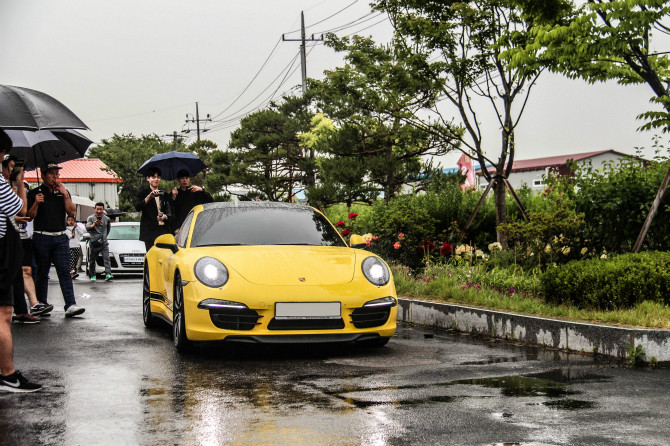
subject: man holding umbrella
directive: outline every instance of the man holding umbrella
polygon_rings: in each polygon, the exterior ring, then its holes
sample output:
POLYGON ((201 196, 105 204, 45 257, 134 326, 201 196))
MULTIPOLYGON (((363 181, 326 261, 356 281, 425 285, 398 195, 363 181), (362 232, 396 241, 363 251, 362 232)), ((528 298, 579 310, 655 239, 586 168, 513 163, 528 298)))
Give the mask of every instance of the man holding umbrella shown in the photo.
POLYGON ((173 216, 172 209, 172 201, 167 193, 159 188, 162 172, 160 168, 152 167, 146 171, 146 179, 149 184, 149 187, 141 189, 137 192, 134 205, 137 211, 141 212, 140 229, 140 234, 139 238, 144 242, 147 252, 152 247, 156 238, 161 235, 171 233, 171 221, 168 219, 173 216))
POLYGON ((72 317, 82 314, 85 309, 76 305, 75 296, 70 271, 70 254, 69 241, 65 231, 66 221, 66 215, 75 216, 76 207, 63 183, 58 182, 60 166, 54 163, 49 163, 42 171, 43 184, 39 187, 32 190, 28 195, 28 216, 34 219, 33 239, 34 251, 37 261, 37 281, 36 286, 37 298, 42 307, 50 307, 47 301, 49 267, 53 263, 56 269, 65 304, 65 317, 72 317))
POLYGON ((201 187, 190 184, 190 175, 187 169, 182 169, 177 174, 177 180, 180 186, 179 189, 175 187, 172 191, 172 197, 174 202, 175 214, 173 221, 173 228, 174 232, 178 231, 191 209, 195 206, 201 204, 209 203, 213 201, 212 196, 201 187))

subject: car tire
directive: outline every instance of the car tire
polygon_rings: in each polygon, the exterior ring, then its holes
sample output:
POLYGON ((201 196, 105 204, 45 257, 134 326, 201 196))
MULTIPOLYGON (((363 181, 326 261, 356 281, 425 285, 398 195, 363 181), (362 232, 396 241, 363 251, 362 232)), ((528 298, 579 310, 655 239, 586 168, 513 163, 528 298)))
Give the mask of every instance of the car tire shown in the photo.
POLYGON ((143 276, 143 320, 145 327, 150 328, 156 328, 158 325, 158 321, 156 317, 151 313, 151 305, 150 280, 149 275, 148 266, 145 262, 143 276))
POLYGON ((186 338, 185 321, 185 315, 183 295, 183 287, 181 284, 181 279, 180 274, 176 271, 174 278, 173 320, 173 342, 175 347, 178 352, 183 353, 190 351, 192 347, 192 343, 186 338))

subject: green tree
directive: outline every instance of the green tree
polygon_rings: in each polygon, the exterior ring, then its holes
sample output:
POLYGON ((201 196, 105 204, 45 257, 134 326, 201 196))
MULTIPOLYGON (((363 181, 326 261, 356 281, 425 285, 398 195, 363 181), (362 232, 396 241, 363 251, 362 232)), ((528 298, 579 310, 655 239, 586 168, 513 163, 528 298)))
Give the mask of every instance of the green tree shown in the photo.
MULTIPOLYGON (((638 118, 646 121, 640 129, 646 130, 659 128, 666 133, 670 128, 670 97, 667 84, 670 73, 670 57, 663 46, 669 32, 670 5, 664 0, 589 0, 577 10, 575 18, 567 24, 539 24, 530 31, 534 39, 523 48, 517 48, 502 55, 514 66, 527 72, 535 70, 539 65, 572 78, 582 78, 591 83, 615 80, 621 84, 647 84, 653 92, 651 102, 663 108, 642 113, 638 118), (664 39, 653 39, 659 35, 664 39)), ((652 206, 633 250, 639 250, 648 226, 653 220, 657 208, 652 206)), ((669 167, 657 193, 658 203, 662 199, 670 174, 669 167)))
MULTIPOLYGON (((498 56, 509 48, 525 47, 530 40, 529 31, 535 23, 558 20, 567 9, 562 0, 544 0, 537 11, 543 11, 543 15, 529 15, 516 8, 513 1, 497 0, 455 1, 451 0, 378 0, 374 3, 378 9, 387 12, 395 28, 395 45, 404 55, 413 76, 425 81, 434 91, 418 113, 409 116, 407 120, 420 128, 450 141, 456 138, 462 145, 461 150, 479 161, 481 166, 492 164, 493 172, 483 169, 482 174, 494 188, 497 221, 499 225, 506 221, 505 187, 504 180, 509 176, 515 156, 514 134, 532 87, 543 68, 523 71, 511 68, 507 62, 498 56), (492 112, 501 128, 500 150, 496 150, 497 158, 486 153, 486 148, 493 145, 483 143, 481 115, 492 112), (445 99, 455 108, 458 118, 453 120, 437 99, 445 99), (460 125, 460 130, 454 130, 452 124, 460 125)), ((505 232, 497 231, 498 242, 506 246, 505 232)))
MULTIPOLYGON (((109 139, 103 139, 101 143, 90 148, 87 154, 88 158, 99 158, 114 172, 123 180, 119 195, 119 210, 134 212, 134 201, 135 195, 139 189, 146 186, 146 179, 136 171, 144 162, 156 154, 168 152, 175 149, 173 142, 166 142, 156 135, 143 135, 137 138, 131 134, 127 135, 119 135, 115 134, 109 139)), ((183 144, 179 142, 178 149, 186 150, 183 144)))
MULTIPOLYGON (((345 182, 354 180, 377 185, 385 200, 389 200, 399 193, 403 185, 419 175, 423 168, 422 156, 441 155, 453 148, 451 141, 439 138, 404 120, 421 108, 424 102, 434 100, 435 90, 430 87, 431 81, 416 77, 408 69, 407 63, 394 49, 376 45, 371 39, 357 36, 340 39, 331 34, 327 38, 327 44, 339 52, 344 52, 345 66, 326 72, 323 80, 310 82, 310 90, 320 110, 335 122, 335 129, 319 141, 318 150, 323 155, 340 161, 321 164, 322 168, 332 168, 330 173, 322 173, 333 178, 346 178, 345 165, 356 170, 345 182)), ((357 185, 358 192, 370 197, 370 187, 357 185)), ((349 193, 346 202, 357 199, 349 193)))
POLYGON ((377 196, 378 192, 376 186, 366 179, 368 168, 362 160, 354 156, 344 157, 335 154, 349 152, 357 137, 357 133, 353 136, 351 131, 337 130, 332 121, 321 113, 317 113, 311 120, 311 131, 298 134, 303 146, 319 154, 316 158, 317 176, 315 184, 306 188, 306 196, 310 204, 323 210, 326 206, 337 203, 345 203, 349 209, 355 201, 364 202, 372 202, 377 196))
POLYGON ((214 157, 213 173, 221 185, 239 185, 255 190, 253 195, 246 194, 247 199, 258 197, 272 201, 292 201, 297 187, 314 181, 312 153, 301 148, 298 133, 309 129, 309 121, 311 114, 307 108, 307 102, 300 98, 286 98, 282 104, 273 104, 268 108, 246 116, 242 121, 240 127, 231 134, 230 149, 226 155, 218 154, 214 157))

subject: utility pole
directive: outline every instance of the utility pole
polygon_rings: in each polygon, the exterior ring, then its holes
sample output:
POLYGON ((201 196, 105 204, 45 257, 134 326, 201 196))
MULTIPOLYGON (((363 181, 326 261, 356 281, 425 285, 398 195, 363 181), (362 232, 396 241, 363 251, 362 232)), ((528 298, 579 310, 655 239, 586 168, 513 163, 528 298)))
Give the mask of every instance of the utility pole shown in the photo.
POLYGON ((176 152, 178 144, 181 140, 182 138, 178 133, 177 131, 173 131, 173 133, 171 134, 162 135, 165 137, 172 137, 174 142, 174 149, 176 152))
MULTIPOLYGON (((186 114, 186 118, 185 122, 186 124, 191 123, 196 123, 197 135, 197 141, 200 142, 200 122, 211 122, 212 120, 209 113, 205 119, 199 119, 199 109, 198 102, 196 102, 196 113, 195 117, 190 114, 186 114)), ((191 132, 188 128, 184 133, 191 132)), ((203 130, 203 132, 205 131, 207 130, 203 130)))
POLYGON ((315 38, 313 33, 310 39, 306 39, 304 17, 304 13, 305 12, 301 11, 301 39, 286 39, 284 34, 282 34, 282 41, 300 41, 301 43, 300 47, 301 55, 301 63, 302 85, 302 90, 303 96, 306 92, 307 86, 306 81, 307 77, 306 66, 306 41, 323 41, 323 35, 319 38, 315 38))

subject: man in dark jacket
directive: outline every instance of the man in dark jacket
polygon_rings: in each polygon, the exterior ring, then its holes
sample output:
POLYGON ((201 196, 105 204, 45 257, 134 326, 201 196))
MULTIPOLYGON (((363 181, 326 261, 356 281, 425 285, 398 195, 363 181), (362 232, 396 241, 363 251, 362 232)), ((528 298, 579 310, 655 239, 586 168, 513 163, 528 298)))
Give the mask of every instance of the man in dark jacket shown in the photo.
POLYGON ((162 173, 160 169, 156 168, 150 168, 146 177, 149 187, 140 189, 136 195, 135 203, 134 203, 136 210, 142 212, 140 223, 140 240, 144 241, 147 251, 152 247, 156 238, 161 235, 171 233, 171 218, 173 218, 172 201, 167 193, 159 188, 162 173))
POLYGON ((181 187, 172 189, 172 195, 175 211, 175 217, 173 220, 172 229, 177 232, 188 214, 193 207, 198 205, 213 202, 213 197, 201 187, 190 184, 190 177, 188 171, 184 170, 180 170, 177 175, 177 179, 181 187))

